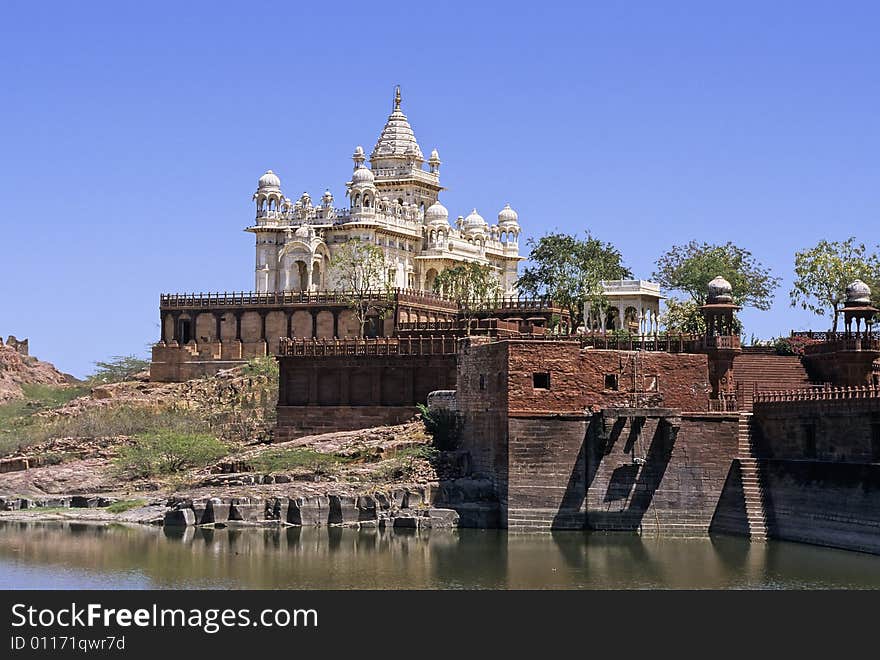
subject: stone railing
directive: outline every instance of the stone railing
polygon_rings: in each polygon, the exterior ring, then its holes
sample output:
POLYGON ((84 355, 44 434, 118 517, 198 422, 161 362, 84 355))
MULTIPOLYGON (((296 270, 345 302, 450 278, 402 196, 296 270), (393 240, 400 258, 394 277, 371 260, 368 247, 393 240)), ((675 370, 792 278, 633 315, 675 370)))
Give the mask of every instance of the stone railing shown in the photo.
MULTIPOLYGON (((340 290, 325 291, 244 292, 202 293, 166 293, 160 295, 160 305, 161 309, 180 308, 202 308, 302 304, 349 304, 352 299, 352 293, 340 290)), ((378 290, 367 294, 372 301, 393 296, 394 302, 438 306, 454 311, 458 309, 457 302, 439 293, 410 288, 395 288, 388 291, 378 290)), ((540 310, 546 312, 558 312, 562 310, 548 299, 533 299, 506 297, 489 303, 468 303, 471 308, 483 308, 485 313, 497 311, 522 310, 540 310)))
POLYGON ((754 394, 753 404, 781 403, 805 401, 821 401, 867 399, 875 399, 880 398, 880 387, 871 385, 863 386, 839 387, 824 386, 784 391, 759 391, 754 394))
POLYGON ((804 355, 819 355, 844 351, 880 351, 880 339, 876 334, 859 336, 847 335, 840 333, 825 333, 827 338, 819 343, 804 345, 804 355))
POLYGON ((351 356, 402 356, 453 355, 457 353, 457 337, 447 337, 419 336, 408 338, 327 339, 316 339, 312 338, 296 339, 281 338, 278 355, 282 357, 320 357, 351 356))
POLYGON ((739 336, 733 335, 724 336, 702 337, 700 340, 700 348, 725 349, 731 349, 733 350, 741 348, 741 340, 739 336))

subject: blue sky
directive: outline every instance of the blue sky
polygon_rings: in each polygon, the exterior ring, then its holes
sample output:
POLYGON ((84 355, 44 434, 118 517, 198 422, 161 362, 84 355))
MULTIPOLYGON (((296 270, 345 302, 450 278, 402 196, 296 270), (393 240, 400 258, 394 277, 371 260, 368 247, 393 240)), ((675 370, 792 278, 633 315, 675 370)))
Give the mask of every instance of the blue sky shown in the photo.
POLYGON ((276 170, 289 197, 307 190, 315 199, 327 186, 341 202, 355 145, 370 151, 390 109, 394 84, 402 84, 404 107, 424 152, 439 148, 444 202, 453 217, 476 207, 490 222, 507 201, 517 209, 527 237, 554 230, 591 233, 616 244, 638 276, 649 277, 657 257, 675 242, 731 240, 750 250, 784 279, 772 312, 743 312, 746 332, 767 337, 828 322, 788 306, 794 252, 823 238, 880 241, 880 67, 880 3, 836 2, 419 3, 7 2, 0 4, 0 287, 0 333, 30 337, 33 353, 80 377, 109 355, 141 353, 158 337, 158 294, 167 291, 251 290, 253 283, 253 237, 240 231, 254 218, 250 196, 262 171, 276 170))

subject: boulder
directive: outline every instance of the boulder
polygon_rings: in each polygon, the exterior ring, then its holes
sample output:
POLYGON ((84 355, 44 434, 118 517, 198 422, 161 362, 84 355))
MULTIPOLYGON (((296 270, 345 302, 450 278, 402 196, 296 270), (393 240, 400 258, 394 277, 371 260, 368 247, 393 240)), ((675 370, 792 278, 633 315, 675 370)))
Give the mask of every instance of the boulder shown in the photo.
POLYGON ((210 516, 210 522, 224 524, 229 521, 230 507, 230 500, 222 500, 219 498, 211 498, 208 502, 208 509, 211 514, 205 513, 210 516))
POLYGON ((193 511, 195 520, 195 524, 200 525, 213 522, 212 513, 210 507, 209 500, 205 499, 198 499, 193 501, 191 507, 193 511))
POLYGON ((266 502, 266 512, 265 516, 267 520, 274 520, 287 522, 289 515, 289 508, 290 500, 286 497, 279 497, 275 498, 269 499, 266 502))
POLYGON ((164 525, 167 527, 183 527, 195 525, 195 515, 192 509, 187 508, 185 509, 173 509, 166 512, 164 518, 164 525))
POLYGON ((378 519, 377 504, 376 499, 371 496, 360 496, 357 498, 358 520, 362 522, 367 521, 375 521, 378 519))
POLYGON ((266 504, 264 500, 256 498, 232 498, 229 515, 229 520, 238 521, 256 522, 265 519, 266 504))
POLYGON ((459 527, 459 515, 455 510, 440 508, 430 508, 426 517, 421 520, 421 526, 434 529, 446 529, 459 527))
POLYGON ((289 502, 288 513, 288 522, 295 525, 310 526, 318 526, 328 524, 329 516, 329 498, 325 496, 313 496, 297 498, 289 502))
POLYGON ((331 495, 329 498, 329 505, 328 524, 350 524, 358 522, 359 518, 359 512, 356 498, 352 496, 347 496, 331 495))

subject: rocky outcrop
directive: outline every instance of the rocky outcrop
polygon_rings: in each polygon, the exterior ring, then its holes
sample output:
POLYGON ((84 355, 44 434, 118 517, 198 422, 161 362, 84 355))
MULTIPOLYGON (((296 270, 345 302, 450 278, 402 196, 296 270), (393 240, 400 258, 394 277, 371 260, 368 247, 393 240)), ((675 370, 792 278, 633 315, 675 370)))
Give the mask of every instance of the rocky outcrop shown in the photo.
POLYGON ((23 398, 24 394, 22 385, 32 384, 53 385, 64 385, 76 381, 73 377, 59 371, 51 364, 37 359, 28 355, 27 346, 27 340, 19 341, 10 336, 5 345, 0 342, 0 403, 23 398))

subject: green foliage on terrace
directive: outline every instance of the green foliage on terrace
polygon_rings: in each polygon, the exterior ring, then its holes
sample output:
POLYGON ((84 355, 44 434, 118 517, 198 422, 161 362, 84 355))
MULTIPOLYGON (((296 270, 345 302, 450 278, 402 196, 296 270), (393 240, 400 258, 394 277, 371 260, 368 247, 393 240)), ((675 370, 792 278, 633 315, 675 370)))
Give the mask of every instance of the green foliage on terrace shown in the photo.
POLYGON ((23 399, 15 400, 0 405, 0 456, 16 452, 22 447, 33 443, 32 436, 41 425, 33 415, 39 412, 59 407, 78 397, 88 394, 88 386, 58 386, 34 384, 26 384, 21 387, 25 395, 23 399))
POLYGON ((205 433, 189 433, 163 429, 139 435, 131 445, 122 448, 116 460, 116 464, 120 474, 132 478, 139 478, 175 474, 191 468, 202 467, 214 462, 226 455, 229 450, 227 446, 212 435, 205 433))

